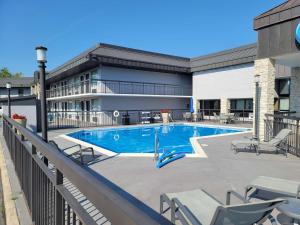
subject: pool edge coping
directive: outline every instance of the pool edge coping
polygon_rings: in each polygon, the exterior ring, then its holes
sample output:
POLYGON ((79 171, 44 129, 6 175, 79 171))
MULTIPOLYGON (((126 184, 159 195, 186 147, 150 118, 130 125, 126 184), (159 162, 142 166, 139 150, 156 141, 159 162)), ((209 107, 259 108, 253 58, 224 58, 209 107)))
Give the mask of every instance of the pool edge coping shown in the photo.
MULTIPOLYGON (((192 137, 190 138, 190 142, 195 152, 196 153, 190 153, 186 154, 187 159, 188 158, 208 158, 207 154, 206 153, 199 142, 199 140, 211 138, 221 137, 241 134, 253 132, 252 128, 224 126, 210 125, 197 124, 193 124, 194 126, 200 126, 200 125, 208 127, 213 127, 237 129, 246 129, 248 130, 238 132, 222 134, 208 136, 200 137, 192 137)), ((154 153, 116 153, 110 150, 103 148, 75 138, 68 136, 68 134, 75 133, 73 132, 72 132, 64 134, 58 136, 61 137, 65 139, 84 146, 87 147, 91 147, 97 151, 110 157, 146 157, 150 157, 154 158, 154 153)), ((182 123, 180 124, 187 125, 193 125, 191 124, 193 123, 182 123)), ((133 127, 139 127, 145 125, 136 125, 133 127)), ((88 128, 86 128, 88 129, 84 128, 82 130, 92 130, 88 128)), ((81 130, 76 131, 76 132, 81 131, 81 130)), ((112 129, 114 128, 109 128, 112 129)))

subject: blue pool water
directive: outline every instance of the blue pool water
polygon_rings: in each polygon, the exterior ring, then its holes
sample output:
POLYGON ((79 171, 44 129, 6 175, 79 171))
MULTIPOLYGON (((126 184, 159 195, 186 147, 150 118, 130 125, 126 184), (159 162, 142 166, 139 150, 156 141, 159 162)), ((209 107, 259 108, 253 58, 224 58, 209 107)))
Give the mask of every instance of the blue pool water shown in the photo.
POLYGON ((195 152, 190 142, 191 137, 207 136, 245 131, 245 129, 226 128, 222 128, 202 126, 196 126, 177 124, 176 125, 146 126, 123 128, 106 129, 88 130, 84 130, 69 134, 67 135, 80 140, 106 149, 118 153, 154 153, 154 145, 155 133, 157 130, 159 141, 160 152, 166 150, 177 150, 178 152, 191 153, 195 152))

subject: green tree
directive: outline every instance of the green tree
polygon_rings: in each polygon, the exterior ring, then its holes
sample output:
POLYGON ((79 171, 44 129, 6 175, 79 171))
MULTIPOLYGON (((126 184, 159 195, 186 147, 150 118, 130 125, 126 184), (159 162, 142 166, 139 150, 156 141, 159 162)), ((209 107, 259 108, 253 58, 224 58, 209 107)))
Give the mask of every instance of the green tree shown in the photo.
POLYGON ((22 72, 18 72, 13 75, 13 76, 17 78, 19 78, 23 77, 23 73, 22 72))
POLYGON ((7 67, 5 67, 1 69, 0 72, 0 78, 5 78, 13 76, 12 75, 9 71, 7 67))
POLYGON ((14 74, 11 73, 7 67, 2 67, 4 68, 0 69, 0 79, 3 78, 11 78, 9 77, 19 78, 23 76, 23 73, 22 72, 18 72, 14 74))

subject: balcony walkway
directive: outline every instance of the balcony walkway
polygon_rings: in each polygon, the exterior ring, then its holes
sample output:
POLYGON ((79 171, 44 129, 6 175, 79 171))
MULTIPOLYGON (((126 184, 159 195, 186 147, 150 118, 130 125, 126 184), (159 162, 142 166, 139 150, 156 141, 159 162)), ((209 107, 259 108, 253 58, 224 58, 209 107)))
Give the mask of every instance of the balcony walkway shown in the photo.
MULTIPOLYGON (((182 159, 168 165, 160 169, 155 169, 155 163, 152 158, 115 157, 111 158, 103 156, 103 160, 89 166, 89 169, 93 172, 99 173, 155 210, 159 211, 159 194, 166 192, 172 192, 188 190, 198 188, 204 188, 219 199, 224 202, 226 191, 232 189, 236 190, 242 194, 245 186, 252 180, 258 176, 262 175, 294 180, 300 180, 299 176, 300 172, 300 159, 291 155, 287 157, 280 155, 262 154, 258 156, 252 153, 244 153, 234 154, 230 149, 230 144, 232 140, 241 139, 246 135, 238 135, 219 137, 205 139, 200 143, 208 156, 208 159, 186 158, 182 159)), ((53 139, 59 143, 62 147, 71 145, 58 136, 72 130, 67 130, 58 130, 49 132, 49 139, 53 139)), ((280 224, 290 224, 287 218, 281 214, 275 213, 276 217, 280 224)))

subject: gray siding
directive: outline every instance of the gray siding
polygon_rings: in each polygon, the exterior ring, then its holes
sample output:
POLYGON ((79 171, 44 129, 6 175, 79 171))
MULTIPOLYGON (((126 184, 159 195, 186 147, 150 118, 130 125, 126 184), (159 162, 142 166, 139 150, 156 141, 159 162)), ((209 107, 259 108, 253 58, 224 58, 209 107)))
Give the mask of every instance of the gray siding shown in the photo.
POLYGON ((164 98, 142 97, 103 97, 105 98, 101 98, 101 109, 105 111, 106 110, 150 110, 171 109, 183 109, 187 108, 187 104, 189 103, 189 99, 164 98))
POLYGON ((191 86, 192 84, 192 77, 188 75, 184 75, 167 73, 155 72, 138 70, 113 67, 102 66, 101 68, 100 66, 100 75, 101 79, 108 80, 115 80, 133 82, 139 82, 160 83, 165 84, 182 85, 191 86))
POLYGON ((197 72, 193 74, 193 97, 197 99, 217 99, 226 98, 230 99, 247 98, 253 98, 253 93, 252 88, 253 86, 254 68, 253 64, 249 64, 245 65, 242 65, 213 70, 202 72, 197 72))

